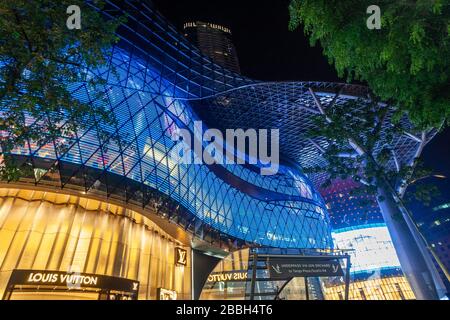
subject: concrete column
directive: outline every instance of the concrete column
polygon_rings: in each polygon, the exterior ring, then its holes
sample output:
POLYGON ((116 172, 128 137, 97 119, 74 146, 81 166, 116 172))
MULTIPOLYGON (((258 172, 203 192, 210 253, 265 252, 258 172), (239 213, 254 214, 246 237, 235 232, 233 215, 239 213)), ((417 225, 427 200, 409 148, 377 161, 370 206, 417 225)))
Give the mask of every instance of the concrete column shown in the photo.
POLYGON ((382 214, 387 226, 403 271, 415 295, 418 300, 435 300, 439 299, 431 273, 423 255, 399 207, 390 193, 381 187, 378 190, 378 195, 384 198, 384 201, 378 201, 382 214))

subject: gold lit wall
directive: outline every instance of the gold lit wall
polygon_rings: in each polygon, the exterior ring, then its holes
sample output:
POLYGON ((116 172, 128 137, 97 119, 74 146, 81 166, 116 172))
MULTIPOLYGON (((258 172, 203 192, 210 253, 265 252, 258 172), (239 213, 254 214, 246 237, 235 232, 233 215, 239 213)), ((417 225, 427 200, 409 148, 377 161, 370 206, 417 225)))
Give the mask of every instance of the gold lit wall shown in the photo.
POLYGON ((182 246, 150 220, 136 212, 119 206, 80 197, 49 192, 9 189, 0 189, 0 300, 3 295, 12 271, 16 269, 27 269, 61 271, 74 271, 127 278, 140 281, 139 299, 156 299, 157 287, 176 291, 179 299, 191 299, 191 284, 190 251, 188 247, 188 266, 175 266, 174 262, 175 247, 182 246))
MULTIPOLYGON (((394 276, 392 277, 384 277, 376 279, 372 279, 363 281, 358 281, 350 283, 349 300, 409 300, 416 299, 409 284, 404 276, 394 276)), ((342 300, 345 295, 345 286, 343 285, 325 287, 324 290, 326 300, 342 300)))

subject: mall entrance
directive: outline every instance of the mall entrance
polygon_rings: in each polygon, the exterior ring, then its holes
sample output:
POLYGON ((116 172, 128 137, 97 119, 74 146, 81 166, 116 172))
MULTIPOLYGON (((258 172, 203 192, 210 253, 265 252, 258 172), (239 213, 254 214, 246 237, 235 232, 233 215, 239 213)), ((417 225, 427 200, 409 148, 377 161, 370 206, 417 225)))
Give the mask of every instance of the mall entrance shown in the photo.
POLYGON ((345 286, 345 293, 341 300, 348 300, 350 277, 350 255, 344 250, 293 250, 271 249, 244 249, 233 253, 221 260, 206 281, 199 300, 327 300, 323 290, 325 285, 340 283, 345 286))
POLYGON ((137 300, 139 288, 139 282, 127 279, 93 274, 84 274, 69 272, 30 270, 14 270, 12 273, 2 300, 137 300))

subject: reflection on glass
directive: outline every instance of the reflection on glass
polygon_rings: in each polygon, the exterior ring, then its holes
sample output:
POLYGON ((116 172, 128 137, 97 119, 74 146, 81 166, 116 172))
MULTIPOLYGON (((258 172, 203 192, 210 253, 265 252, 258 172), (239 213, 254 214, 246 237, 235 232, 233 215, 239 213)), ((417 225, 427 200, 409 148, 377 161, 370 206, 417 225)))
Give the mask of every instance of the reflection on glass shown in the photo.
MULTIPOLYGON (((323 286, 337 286, 342 285, 342 289, 345 290, 345 286, 344 277, 325 277, 321 278, 315 277, 299 277, 285 280, 270 278, 267 260, 271 255, 281 255, 280 250, 267 248, 265 249, 255 249, 250 253, 250 249, 246 249, 232 253, 220 261, 208 277, 200 296, 200 300, 273 300, 277 299, 286 300, 325 300, 325 295, 323 286), (256 257, 256 268, 253 267, 255 262, 255 252, 257 252, 256 257), (253 279, 253 271, 255 270, 255 276, 253 279)), ((295 252, 284 252, 281 254, 292 256, 292 259, 298 259, 302 250, 298 250, 295 252)), ((342 268, 346 271, 346 259, 341 259, 342 268)), ((323 255, 327 253, 316 251, 314 252, 310 251, 309 254, 323 255)), ((341 295, 344 297, 344 290, 341 295)))

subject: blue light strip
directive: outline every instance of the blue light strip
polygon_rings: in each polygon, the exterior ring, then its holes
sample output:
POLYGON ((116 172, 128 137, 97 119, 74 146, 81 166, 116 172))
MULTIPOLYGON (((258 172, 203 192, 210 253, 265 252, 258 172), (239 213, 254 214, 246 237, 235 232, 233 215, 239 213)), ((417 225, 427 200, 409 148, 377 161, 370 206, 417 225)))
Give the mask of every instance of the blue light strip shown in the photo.
POLYGON ((363 229, 369 229, 373 228, 386 227, 386 224, 384 223, 371 223, 373 224, 368 224, 353 226, 344 228, 334 229, 333 228, 332 232, 337 234, 346 232, 351 231, 363 229))

